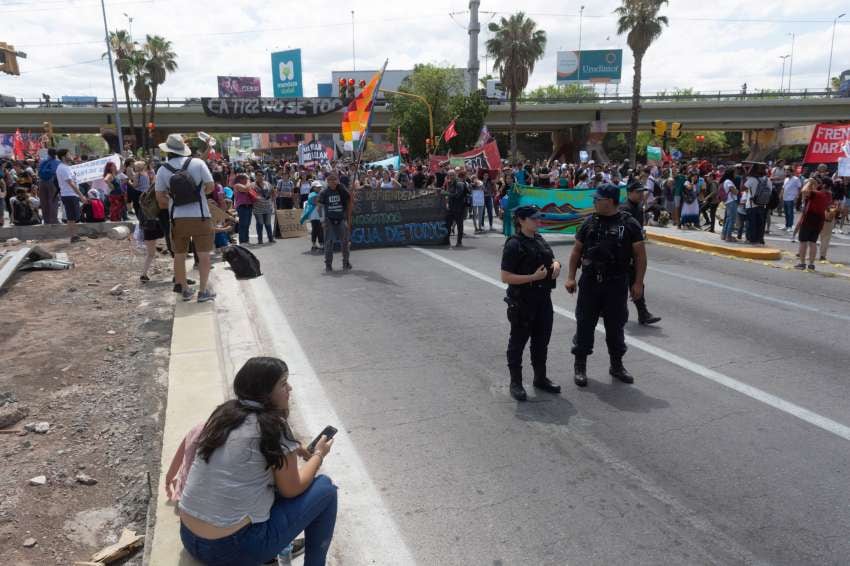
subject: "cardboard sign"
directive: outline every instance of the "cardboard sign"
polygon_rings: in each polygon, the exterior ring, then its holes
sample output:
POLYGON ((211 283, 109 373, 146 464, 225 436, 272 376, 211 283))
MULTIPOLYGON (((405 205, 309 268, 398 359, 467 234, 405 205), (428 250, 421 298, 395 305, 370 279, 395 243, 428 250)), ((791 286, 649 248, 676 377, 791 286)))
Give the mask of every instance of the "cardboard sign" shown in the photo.
POLYGON ((276 216, 281 238, 295 238, 305 236, 307 233, 306 228, 300 222, 302 211, 297 209, 289 210, 276 210, 276 216))
POLYGON ((438 245, 447 245, 449 233, 446 223, 445 199, 439 190, 431 189, 410 190, 400 189, 361 189, 352 192, 354 203, 351 239, 353 249, 399 246, 414 244, 419 245, 431 244, 438 245))

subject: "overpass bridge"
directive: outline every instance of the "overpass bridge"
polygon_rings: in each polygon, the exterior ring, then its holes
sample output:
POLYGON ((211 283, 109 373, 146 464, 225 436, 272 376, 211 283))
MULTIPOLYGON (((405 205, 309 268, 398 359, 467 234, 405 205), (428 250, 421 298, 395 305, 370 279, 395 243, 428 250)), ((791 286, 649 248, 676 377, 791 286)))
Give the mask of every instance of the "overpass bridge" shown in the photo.
MULTIPOLYGON (((772 130, 821 122, 850 120, 850 98, 796 98, 773 98, 673 101, 644 101, 640 116, 640 129, 649 129, 653 120, 680 121, 686 130, 772 130)), ((195 99, 184 101, 170 101, 156 109, 156 125, 158 134, 199 131, 218 132, 339 133, 343 102, 339 99, 303 99, 295 103, 306 107, 321 108, 326 112, 272 112, 243 117, 238 113, 209 112, 209 102, 232 99, 195 99)), ((604 101, 523 103, 518 106, 517 122, 519 131, 559 131, 600 120, 607 123, 609 132, 623 132, 629 129, 631 107, 629 103, 604 101)), ((97 133, 114 125, 111 103, 92 107, 65 107, 29 105, 0 108, 0 132, 12 132, 16 129, 40 131, 45 121, 51 122, 56 133, 97 133)), ((486 124, 492 130, 508 130, 510 123, 510 106, 506 103, 490 105, 486 124)), ((376 106, 372 123, 373 131, 385 132, 390 124, 391 110, 385 106, 376 106)), ((122 125, 127 126, 126 106, 122 104, 122 125)), ((133 111, 136 122, 140 121, 140 107, 133 111)), ((261 99, 272 104, 275 99, 261 99)))

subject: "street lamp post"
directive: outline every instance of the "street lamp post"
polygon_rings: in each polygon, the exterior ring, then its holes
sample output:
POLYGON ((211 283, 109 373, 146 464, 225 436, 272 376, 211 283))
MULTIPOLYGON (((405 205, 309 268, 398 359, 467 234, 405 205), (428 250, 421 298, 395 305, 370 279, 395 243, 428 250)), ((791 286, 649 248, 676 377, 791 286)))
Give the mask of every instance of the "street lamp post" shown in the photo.
POLYGON ((780 87, 779 92, 782 93, 784 86, 785 67, 787 59, 791 56, 789 55, 791 54, 787 55, 780 56, 780 59, 782 59, 782 69, 780 83, 780 87))
POLYGON ((417 99, 425 105, 428 111, 429 121, 429 134, 433 149, 436 149, 436 141, 434 137, 433 116, 433 112, 432 107, 425 97, 412 93, 402 92, 383 89, 380 89, 380 92, 402 96, 417 99))
POLYGON ((794 55, 795 39, 795 32, 791 32, 787 34, 790 35, 792 39, 790 55, 789 67, 788 78, 788 92, 791 93, 791 87, 793 68, 794 55))
POLYGON ((119 149, 118 153, 123 155, 124 150, 122 126, 120 114, 118 110, 116 82, 115 81, 111 44, 109 37, 108 27, 104 0, 101 0, 105 39, 107 50, 113 96, 112 102, 115 119, 118 141, 119 149))
POLYGON ((578 81, 580 85, 581 79, 581 58, 582 38, 582 34, 583 14, 585 7, 583 4, 580 8, 579 29, 578 52, 578 61, 579 65, 578 72, 578 81))
POLYGON ((843 13, 834 19, 833 26, 831 44, 829 58, 827 80, 826 89, 828 92, 831 88, 831 68, 833 55, 835 35, 837 23, 837 21, 846 15, 846 13, 843 13))

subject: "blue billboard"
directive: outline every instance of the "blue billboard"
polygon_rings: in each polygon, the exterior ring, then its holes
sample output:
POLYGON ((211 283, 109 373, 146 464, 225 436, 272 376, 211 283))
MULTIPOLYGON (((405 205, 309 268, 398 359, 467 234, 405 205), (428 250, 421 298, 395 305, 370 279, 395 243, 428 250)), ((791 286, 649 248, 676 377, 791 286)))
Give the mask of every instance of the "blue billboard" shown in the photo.
POLYGON ((557 53, 557 84, 574 83, 586 83, 619 84, 622 72, 622 49, 610 50, 561 51, 557 53))
POLYGON ((301 49, 295 49, 286 51, 271 53, 273 90, 275 98, 299 98, 303 96, 301 53, 301 49))

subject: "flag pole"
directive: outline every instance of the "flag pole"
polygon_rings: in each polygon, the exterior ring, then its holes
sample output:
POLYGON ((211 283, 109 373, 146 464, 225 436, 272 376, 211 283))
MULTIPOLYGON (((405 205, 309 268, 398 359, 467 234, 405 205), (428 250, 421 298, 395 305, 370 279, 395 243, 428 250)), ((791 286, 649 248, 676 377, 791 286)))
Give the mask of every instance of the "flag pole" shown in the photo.
POLYGON ((378 81, 373 92, 372 108, 370 110, 369 116, 366 127, 363 134, 355 165, 355 181, 357 181, 359 177, 359 169, 364 149, 365 151, 366 142, 374 113, 375 102, 380 91, 380 87, 386 67, 388 63, 388 58, 382 67, 378 81))

